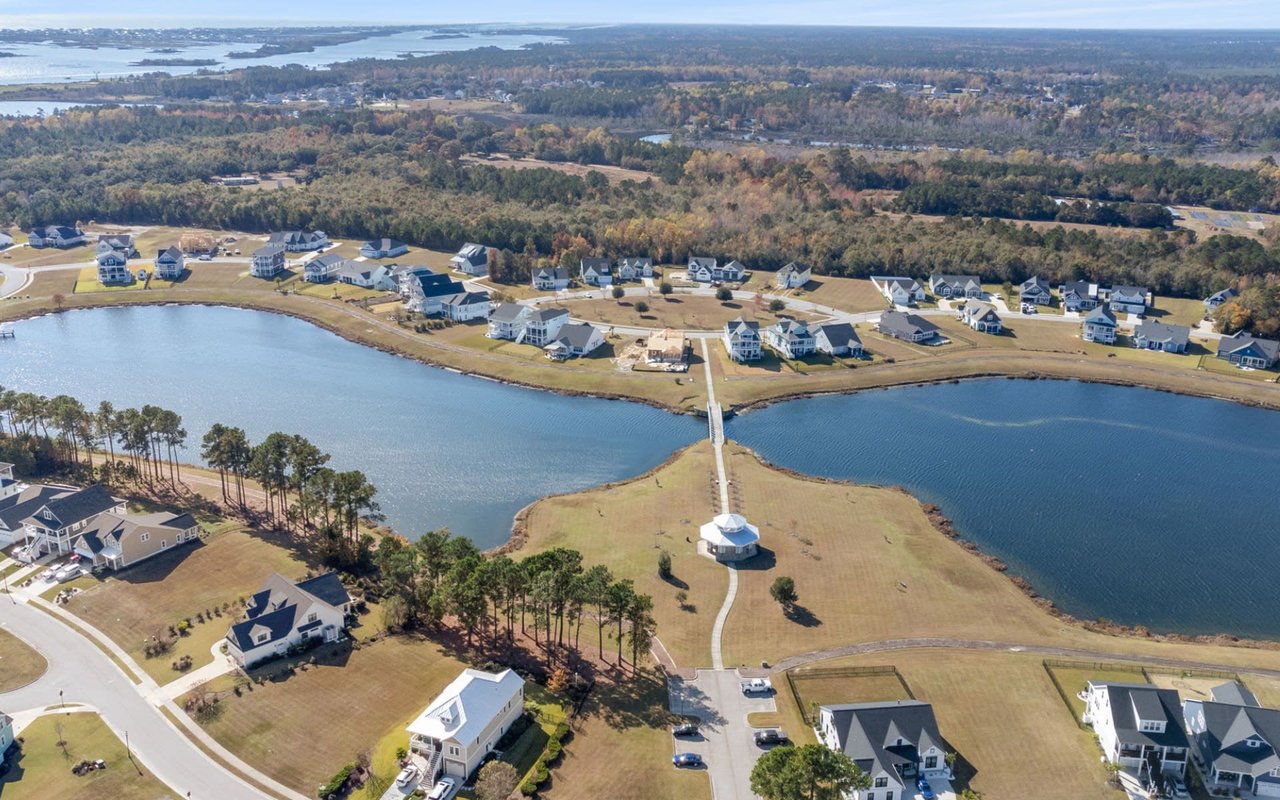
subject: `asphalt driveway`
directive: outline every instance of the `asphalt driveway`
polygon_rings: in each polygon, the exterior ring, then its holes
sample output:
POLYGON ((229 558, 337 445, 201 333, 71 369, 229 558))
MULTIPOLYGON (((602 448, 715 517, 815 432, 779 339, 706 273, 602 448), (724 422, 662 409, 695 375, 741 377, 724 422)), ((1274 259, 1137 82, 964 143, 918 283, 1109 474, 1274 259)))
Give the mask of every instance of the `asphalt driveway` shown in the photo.
POLYGON ((699 670, 694 681, 670 678, 670 702, 673 713, 700 719, 700 736, 673 740, 673 752, 696 752, 704 758, 712 785, 714 800, 751 800, 756 797, 750 790, 750 773, 756 761, 766 751, 753 744, 753 729, 747 722, 747 714, 777 710, 772 695, 744 696, 739 687, 741 677, 736 670, 699 670))

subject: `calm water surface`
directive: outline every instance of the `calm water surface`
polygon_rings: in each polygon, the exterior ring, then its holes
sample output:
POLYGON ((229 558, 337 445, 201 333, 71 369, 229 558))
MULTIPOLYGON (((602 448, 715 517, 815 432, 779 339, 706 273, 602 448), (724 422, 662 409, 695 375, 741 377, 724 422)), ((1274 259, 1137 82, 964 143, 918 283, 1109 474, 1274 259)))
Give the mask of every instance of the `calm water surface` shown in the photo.
POLYGON ((524 34, 499 34, 471 33, 465 38, 427 39, 433 33, 427 29, 368 38, 343 44, 319 47, 310 52, 281 54, 262 58, 228 59, 228 52, 255 51, 261 43, 224 43, 175 47, 176 53, 155 54, 144 48, 85 47, 67 47, 51 44, 0 43, 0 51, 14 53, 15 57, 0 58, 0 84, 48 83, 86 80, 164 71, 172 75, 192 74, 201 69, 213 70, 296 64, 318 68, 337 63, 366 58, 394 59, 405 53, 423 55, 491 47, 518 49, 534 43, 563 41, 557 38, 524 34), (216 60, 218 65, 211 67, 175 66, 141 67, 130 65, 146 59, 183 59, 216 60))
POLYGON ((362 469, 379 489, 379 500, 390 524, 408 536, 444 525, 488 548, 507 540, 515 511, 546 494, 574 491, 636 475, 662 462, 674 451, 705 435, 705 423, 634 403, 572 397, 509 386, 433 368, 358 345, 302 321, 274 314, 216 307, 174 306, 76 311, 16 323, 14 340, 0 340, 0 386, 47 395, 69 394, 94 408, 104 398, 123 408, 151 403, 178 411, 189 434, 186 461, 199 461, 199 439, 215 421, 240 426, 256 441, 273 431, 303 434, 332 455, 335 469, 362 469))
POLYGON ((926 502, 938 503, 964 536, 1003 559, 1068 613, 1196 633, 1228 631, 1248 635, 1280 637, 1280 534, 1280 413, 1141 389, 1058 381, 988 380, 805 399, 776 405, 730 420, 725 433, 776 463, 806 473, 876 484, 902 485, 926 502), (823 432, 821 436, 794 436, 800 427, 823 432))

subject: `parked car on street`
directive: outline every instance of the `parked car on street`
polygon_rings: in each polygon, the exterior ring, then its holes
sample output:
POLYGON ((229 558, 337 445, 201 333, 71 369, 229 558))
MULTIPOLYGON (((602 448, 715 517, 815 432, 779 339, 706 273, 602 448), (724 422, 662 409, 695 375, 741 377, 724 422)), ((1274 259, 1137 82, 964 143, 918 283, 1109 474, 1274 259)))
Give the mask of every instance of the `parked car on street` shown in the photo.
POLYGON ((697 767, 702 766, 703 762, 702 757, 695 753, 684 753, 673 756, 673 764, 677 767, 697 767))
POLYGON ((1172 793, 1175 798, 1186 798, 1190 796, 1188 788, 1184 780, 1178 777, 1174 777, 1166 784, 1171 787, 1172 793))
POLYGON ((693 736, 698 734, 699 728, 697 722, 686 722, 681 724, 674 726, 672 730, 672 735, 678 737, 693 736))
POLYGON ((922 800, 935 800, 936 794, 930 785, 926 777, 922 776, 918 776, 916 782, 916 787, 922 800))
POLYGON ((455 780, 451 777, 445 777, 441 778, 434 786, 431 791, 427 796, 427 800, 442 800, 450 796, 455 786, 455 780))
POLYGON ((778 744, 789 741, 785 731, 779 728, 768 728, 755 731, 753 737, 756 745, 761 747, 778 744))

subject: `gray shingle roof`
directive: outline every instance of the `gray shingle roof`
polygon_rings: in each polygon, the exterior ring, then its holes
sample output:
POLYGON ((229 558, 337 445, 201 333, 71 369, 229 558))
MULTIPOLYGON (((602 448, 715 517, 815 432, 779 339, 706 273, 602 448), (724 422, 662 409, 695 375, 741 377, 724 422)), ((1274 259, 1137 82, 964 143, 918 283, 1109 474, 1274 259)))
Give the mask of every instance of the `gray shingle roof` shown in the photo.
POLYGON ((271 575, 264 584, 263 588, 251 597, 246 613, 246 619, 231 626, 229 634, 236 642, 241 651, 246 651, 276 642, 287 637, 294 629, 300 605, 317 601, 336 607, 346 600, 346 592, 342 589, 341 600, 337 603, 340 584, 335 589, 330 573, 298 584, 292 582, 278 574, 271 575), (270 632, 270 638, 265 642, 255 642, 251 632, 260 625, 270 632), (315 592, 303 586, 316 581, 315 592))
POLYGON ((569 313, 567 309, 559 308, 540 308, 533 311, 531 319, 537 322, 546 322, 559 317, 563 316, 567 317, 569 313))
POLYGON ((586 348, 595 334, 595 328, 587 323, 568 323, 562 327, 556 341, 560 342, 573 349, 582 350, 586 348))
POLYGON ((1084 322, 1096 325, 1107 325, 1114 328, 1117 324, 1116 316, 1105 306, 1098 306, 1089 312, 1084 318, 1084 322))
POLYGON ((839 348, 853 346, 861 347, 861 341, 852 325, 848 323, 832 323, 823 325, 817 328, 826 338, 832 347, 839 348))
POLYGON ((1186 748, 1189 744, 1182 723, 1181 702, 1177 691, 1170 689, 1162 689, 1149 684, 1129 684, 1111 683, 1106 685, 1113 726, 1120 741, 1124 743, 1186 748), (1138 723, 1138 719, 1165 722, 1165 731, 1142 731, 1138 723))
POLYGON ((1271 340, 1259 338, 1245 332, 1241 331, 1229 337, 1224 337, 1219 340, 1218 352, 1219 356, 1230 354, 1250 347, 1254 348, 1261 356, 1273 361, 1280 357, 1280 341, 1271 340))
POLYGON ((931 704, 914 700, 903 700, 894 702, 822 706, 823 710, 830 711, 838 742, 845 754, 855 761, 863 771, 874 775, 882 771, 896 774, 897 766, 914 765, 919 761, 920 753, 934 746, 945 752, 947 745, 939 733, 931 704), (895 744, 899 737, 905 742, 901 745, 895 744))
POLYGON ((1171 342, 1185 347, 1189 343, 1190 327, 1182 325, 1173 325, 1150 321, 1143 321, 1135 331, 1135 336, 1154 342, 1171 342))
POLYGON ((903 335, 909 338, 922 333, 937 332, 939 328, 920 316, 897 311, 886 311, 881 314, 878 328, 887 333, 903 335))
POLYGON ((53 514, 52 526, 42 515, 38 522, 43 527, 61 527, 86 520, 96 515, 115 507, 118 503, 102 485, 96 484, 49 501, 45 505, 53 514))
POLYGON ((495 321, 509 323, 515 322, 525 311, 527 307, 516 303, 503 303, 492 309, 489 319, 495 321))
POLYGON ((1200 703, 1204 719, 1204 732, 1197 736, 1197 742, 1206 761, 1213 764, 1220 770, 1240 772, 1256 776, 1265 774, 1280 766, 1280 756, 1276 751, 1274 743, 1280 743, 1280 710, 1206 701, 1200 703), (1250 740, 1257 744, 1251 747, 1250 740))

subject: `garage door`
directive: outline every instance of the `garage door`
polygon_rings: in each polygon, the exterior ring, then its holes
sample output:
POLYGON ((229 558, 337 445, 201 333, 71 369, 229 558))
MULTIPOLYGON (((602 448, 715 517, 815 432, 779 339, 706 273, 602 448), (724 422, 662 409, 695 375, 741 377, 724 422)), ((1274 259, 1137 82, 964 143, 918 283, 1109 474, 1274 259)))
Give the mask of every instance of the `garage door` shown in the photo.
POLYGON ((1260 796, 1271 797, 1280 797, 1280 783, 1267 781, 1268 782, 1259 782, 1256 787, 1256 794, 1260 796))

